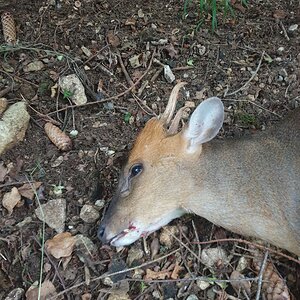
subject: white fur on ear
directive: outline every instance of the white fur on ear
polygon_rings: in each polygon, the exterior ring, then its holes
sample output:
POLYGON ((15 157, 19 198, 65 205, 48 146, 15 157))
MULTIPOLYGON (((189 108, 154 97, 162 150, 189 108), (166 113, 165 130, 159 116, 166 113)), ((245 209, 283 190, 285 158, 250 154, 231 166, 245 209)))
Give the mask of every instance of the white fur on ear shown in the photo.
POLYGON ((184 137, 189 143, 187 151, 191 153, 195 152, 201 144, 209 141, 215 137, 218 133, 223 124, 224 116, 224 107, 222 102, 218 97, 213 97, 207 99, 200 104, 195 110, 192 115, 190 119, 188 127, 184 133, 184 137))

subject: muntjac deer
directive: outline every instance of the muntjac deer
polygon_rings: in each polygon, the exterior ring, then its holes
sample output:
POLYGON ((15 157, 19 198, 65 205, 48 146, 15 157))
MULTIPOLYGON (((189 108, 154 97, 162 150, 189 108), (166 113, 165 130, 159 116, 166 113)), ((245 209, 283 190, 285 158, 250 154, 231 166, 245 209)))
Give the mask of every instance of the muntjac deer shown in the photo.
POLYGON ((171 221, 187 212, 196 214, 216 224, 236 233, 261 239, 300 256, 300 110, 296 109, 288 118, 273 128, 241 139, 216 140, 209 143, 217 134, 222 126, 224 115, 224 109, 221 100, 215 97, 203 101, 194 111, 187 126, 177 133, 182 110, 179 110, 171 124, 179 90, 185 83, 179 83, 174 87, 164 114, 159 118, 153 118, 148 121, 138 137, 122 172, 116 194, 99 228, 98 235, 101 240, 115 246, 129 245, 139 238, 157 230, 171 221))

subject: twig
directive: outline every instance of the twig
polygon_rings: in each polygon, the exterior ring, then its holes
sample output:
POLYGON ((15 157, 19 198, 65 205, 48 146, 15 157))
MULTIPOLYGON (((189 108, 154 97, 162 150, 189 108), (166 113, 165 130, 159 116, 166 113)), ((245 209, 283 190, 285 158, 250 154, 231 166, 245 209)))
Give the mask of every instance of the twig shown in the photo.
POLYGON ((275 115, 276 116, 280 118, 281 118, 283 117, 274 112, 254 102, 250 100, 246 100, 240 99, 242 100, 236 99, 221 99, 224 101, 240 102, 247 102, 257 107, 270 113, 275 115))
MULTIPOLYGON (((54 269, 56 274, 60 281, 62 286, 65 289, 66 288, 65 285, 63 278, 62 278, 56 265, 46 250, 44 250, 44 252, 46 255, 48 259, 52 265, 54 269)), ((43 247, 34 235, 33 238, 38 245, 42 248, 43 247)))
POLYGON ((16 182, 11 182, 3 184, 0 185, 0 189, 4 188, 5 187, 13 186, 17 185, 21 185, 25 184, 30 183, 35 183, 35 181, 29 181, 28 183, 28 180, 24 181, 16 182))
POLYGON ((263 51, 258 65, 255 71, 247 82, 241 87, 237 90, 233 92, 229 93, 228 94, 226 90, 223 97, 230 96, 236 94, 241 91, 245 89, 246 89, 246 88, 250 82, 254 79, 258 72, 261 66, 263 58, 264 58, 265 52, 266 51, 263 51))
POLYGON ((271 253, 284 257, 291 261, 292 261, 300 265, 300 260, 294 258, 279 251, 274 250, 270 248, 256 243, 250 242, 246 240, 241 239, 229 238, 227 239, 220 239, 207 241, 199 242, 199 244, 207 244, 223 242, 235 242, 242 243, 253 246, 259 249, 270 252, 271 253))
POLYGON ((118 60, 121 67, 123 73, 124 73, 126 80, 128 83, 130 87, 134 85, 134 83, 128 73, 123 62, 122 58, 120 53, 118 51, 117 56, 118 60))
POLYGON ((193 251, 178 238, 170 231, 168 230, 166 231, 176 240, 181 244, 179 245, 181 245, 191 253, 198 261, 202 263, 201 259, 199 258, 201 257, 196 256, 198 255, 193 252, 195 251, 193 251))
POLYGON ((5 88, 1 91, 0 92, 0 97, 2 97, 13 89, 11 88, 13 87, 9 86, 5 88))
POLYGON ((284 35, 288 42, 290 39, 283 24, 281 20, 280 23, 280 24, 283 31, 284 35))
POLYGON ((194 232, 196 240, 198 244, 197 243, 198 247, 198 255, 200 258, 201 254, 201 247, 199 241, 200 243, 198 232, 196 229, 194 222, 195 221, 192 221, 192 225, 194 232))
POLYGON ((264 257, 260 270, 258 278, 258 286, 255 300, 259 300, 260 298, 262 284, 263 278, 263 274, 265 269, 268 256, 269 252, 267 251, 266 250, 264 257))
MULTIPOLYGON (((180 250, 179 248, 163 256, 153 260, 134 267, 119 271, 111 273, 104 274, 95 278, 91 279, 90 283, 91 282, 98 281, 102 279, 107 277, 111 277, 117 275, 130 272, 131 271, 142 268, 151 264, 157 262, 166 258, 174 254, 180 250)), ((53 300, 62 295, 66 293, 71 291, 71 290, 79 287, 85 284, 85 282, 81 282, 57 294, 53 297, 49 298, 49 300, 53 300)))
POLYGON ((134 85, 130 87, 126 90, 114 96, 97 101, 89 102, 79 105, 70 105, 47 114, 48 116, 54 114, 58 112, 64 111, 71 108, 76 108, 98 104, 102 103, 119 98, 130 92, 134 87, 138 85, 141 80, 146 76, 149 71, 151 67, 155 51, 154 51, 150 60, 148 67, 144 73, 134 84, 134 85))
POLYGON ((162 67, 158 69, 155 73, 150 80, 150 82, 154 82, 158 77, 164 69, 163 67, 162 67))

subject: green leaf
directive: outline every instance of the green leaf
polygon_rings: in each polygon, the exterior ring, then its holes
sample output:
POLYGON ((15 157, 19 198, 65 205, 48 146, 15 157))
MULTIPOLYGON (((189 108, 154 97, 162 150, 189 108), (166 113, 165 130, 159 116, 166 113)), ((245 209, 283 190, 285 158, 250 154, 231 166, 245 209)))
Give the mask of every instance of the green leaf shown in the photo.
POLYGON ((194 64, 194 60, 191 58, 187 60, 187 65, 189 66, 193 66, 194 64))
POLYGON ((124 121, 127 123, 129 123, 130 117, 131 117, 131 113, 130 112, 126 112, 124 117, 124 121))

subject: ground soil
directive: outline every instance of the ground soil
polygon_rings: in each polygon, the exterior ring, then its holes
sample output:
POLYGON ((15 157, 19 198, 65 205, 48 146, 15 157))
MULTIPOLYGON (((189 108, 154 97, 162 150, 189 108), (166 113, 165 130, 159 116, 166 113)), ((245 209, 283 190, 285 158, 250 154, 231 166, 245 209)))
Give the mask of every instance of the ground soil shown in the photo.
MULTIPOLYGON (((4 36, 0 33, 0 93, 9 87, 3 95, 11 104, 26 99, 31 119, 25 139, 1 157, 0 162, 12 168, 0 186, 0 199, 13 187, 29 180, 42 182, 41 204, 55 198, 54 186, 63 186, 62 196, 67 202, 66 231, 88 237, 98 249, 93 256, 85 259, 76 251, 64 269, 61 260, 45 255, 42 278, 53 282, 57 292, 69 289, 63 296, 67 299, 145 299, 185 299, 194 294, 200 299, 227 299, 226 295, 239 296, 230 286, 213 285, 202 291, 194 281, 183 283, 170 281, 166 283, 130 281, 124 296, 117 296, 115 290, 102 280, 89 282, 89 278, 96 278, 108 270, 118 270, 130 266, 125 264, 130 249, 144 249, 141 240, 117 253, 114 247, 103 246, 97 237, 97 227, 106 208, 100 209, 99 220, 89 225, 78 216, 84 204, 94 205, 97 200, 105 200, 105 208, 113 195, 121 167, 138 132, 149 118, 160 113, 165 107, 174 83, 168 83, 161 72, 153 78, 162 65, 152 61, 148 72, 136 86, 135 92, 130 91, 111 100, 106 99, 128 90, 130 83, 126 80, 118 59, 119 54, 134 83, 147 71, 154 50, 156 59, 174 69, 176 80, 187 81, 186 91, 180 95, 179 106, 189 100, 196 105, 208 96, 219 96, 224 100, 226 119, 220 135, 229 137, 266 129, 300 104, 300 29, 289 30, 291 25, 300 24, 299 1, 252 1, 243 9, 236 0, 235 16, 218 14, 218 29, 211 32, 211 15, 206 15, 200 27, 197 1, 191 4, 187 17, 183 19, 183 1, 102 1, 98 0, 62 1, 56 8, 54 1, 20 1, 1 2, 0 11, 10 11, 15 19, 18 43, 10 48, 5 46, 4 36), (55 87, 59 77, 73 73, 81 79, 90 105, 68 108, 71 104, 65 95, 55 87), (63 152, 50 142, 43 128, 45 122, 54 122, 69 134, 73 129, 78 131, 70 151, 63 152), (36 60, 43 61, 43 69, 25 73, 24 66, 36 60), (140 55, 141 66, 133 68, 128 60, 135 55, 140 55), (143 83, 146 88, 138 94, 143 83), (89 57, 83 46, 91 52, 89 57), (45 265, 51 266, 45 271, 45 265)), ((0 203, 0 300, 17 287, 27 290, 40 276, 42 222, 35 217, 36 200, 23 199, 23 205, 14 209, 10 216, 0 203), (24 226, 15 226, 28 216, 32 221, 24 226)), ((171 249, 162 244, 155 259, 181 246, 179 258, 175 255, 146 267, 156 272, 180 259, 179 278, 192 276, 212 276, 227 280, 241 256, 252 256, 245 249, 248 245, 227 242, 219 245, 233 256, 231 264, 214 269, 214 274, 205 268, 178 242, 174 241, 171 249)), ((182 241, 195 241, 195 227, 201 241, 237 236, 216 227, 196 216, 188 216, 172 223, 186 236, 178 235, 182 241)), ((295 298, 299 300, 299 272, 295 263, 274 255, 272 259, 280 270, 295 298)), ((150 261, 154 258, 146 252, 136 261, 136 265, 150 261)), ((57 232, 46 225, 45 240, 52 238, 57 232)), ((156 233, 145 240, 149 248, 160 234, 156 233)), ((255 276, 250 266, 243 275, 255 276)), ((251 299, 255 299, 256 287, 253 283, 251 299)), ((188 244, 193 251, 198 252, 197 245, 188 244)), ((128 278, 133 278, 133 273, 127 273, 128 278)), ((240 299, 247 299, 240 293, 240 299)))

